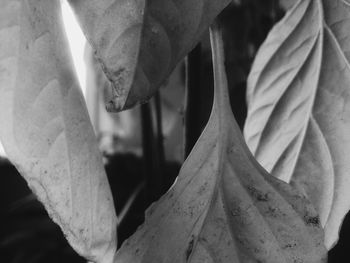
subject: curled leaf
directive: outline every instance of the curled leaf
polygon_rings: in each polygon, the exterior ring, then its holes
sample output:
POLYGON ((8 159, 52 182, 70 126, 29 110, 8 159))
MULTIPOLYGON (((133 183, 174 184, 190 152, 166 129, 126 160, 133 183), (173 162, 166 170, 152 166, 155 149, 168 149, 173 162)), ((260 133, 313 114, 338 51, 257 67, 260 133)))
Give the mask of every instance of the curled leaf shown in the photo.
POLYGON ((248 145, 259 162, 273 175, 287 182, 291 182, 303 188, 320 214, 320 220, 325 229, 325 244, 329 249, 336 243, 341 223, 350 206, 349 181, 350 161, 350 92, 349 88, 350 78, 350 30, 350 5, 344 0, 301 0, 291 9, 280 23, 276 25, 259 51, 249 77, 247 94, 248 102, 248 115, 244 132, 248 145))
POLYGON ((116 219, 112 197, 93 130, 90 123, 83 97, 77 83, 63 30, 60 14, 60 4, 58 0, 1 0, 0 19, 0 137, 10 161, 14 164, 26 180, 33 191, 44 205, 52 219, 60 226, 73 248, 79 253, 89 259, 98 262, 111 262, 116 249, 116 219))
POLYGON ((90 43, 93 47, 105 73, 110 82, 113 95, 108 100, 107 108, 112 111, 125 109, 146 101, 166 79, 177 64, 198 42, 211 23, 224 7, 229 4, 230 0, 154 0, 150 1, 144 0, 69 0, 90 43))
POLYGON ((228 95, 227 84, 223 60, 223 48, 219 30, 215 24, 212 30, 212 41, 215 70, 215 99, 210 120, 192 152, 184 164, 177 180, 171 189, 146 212, 146 222, 130 239, 126 241, 116 255, 115 263, 135 263, 158 262, 166 263, 195 262, 229 263, 234 262, 267 262, 271 263, 322 262, 326 261, 326 251, 323 244, 323 233, 316 213, 313 207, 304 196, 287 184, 267 174, 253 158, 245 143, 231 111, 228 95))

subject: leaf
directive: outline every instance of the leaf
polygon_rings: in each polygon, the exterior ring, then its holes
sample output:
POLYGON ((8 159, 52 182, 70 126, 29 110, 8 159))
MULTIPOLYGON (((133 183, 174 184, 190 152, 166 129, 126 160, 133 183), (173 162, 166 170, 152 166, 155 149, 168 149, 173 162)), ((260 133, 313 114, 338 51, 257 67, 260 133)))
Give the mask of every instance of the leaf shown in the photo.
POLYGON ((325 243, 328 249, 336 243, 340 226, 343 218, 350 208, 349 180, 350 162, 350 106, 349 102, 350 64, 350 34, 348 29, 350 25, 350 4, 341 0, 300 0, 280 23, 276 25, 261 48, 256 58, 248 80, 248 115, 244 132, 248 145, 261 165, 273 175, 287 182, 291 182, 304 188, 320 215, 321 222, 325 229, 325 243))
POLYGON ((283 10, 288 10, 292 8, 298 1, 296 0, 279 0, 279 4, 281 8, 282 7, 283 10))
POLYGON ((115 263, 177 262, 211 262, 216 263, 240 262, 244 263, 253 262, 285 263, 290 262, 325 262, 326 253, 323 243, 323 235, 314 209, 307 199, 290 186, 267 174, 252 157, 245 143, 231 111, 229 102, 227 84, 223 60, 223 45, 217 24, 212 29, 212 39, 215 79, 215 96, 211 117, 205 129, 190 155, 184 164, 174 185, 164 196, 147 211, 145 224, 128 240, 124 243, 117 253, 115 263))
POLYGON ((111 194, 94 134, 89 119, 84 101, 75 76, 65 37, 62 28, 59 0, 31 0, 1 0, 0 19, 0 137, 10 161, 14 164, 26 180, 33 191, 45 206, 52 219, 59 224, 70 243, 77 252, 89 259, 99 262, 111 262, 116 246, 116 218, 111 194))
POLYGON ((111 81, 112 96, 108 100, 107 108, 113 111, 126 109, 148 100, 156 90, 163 83, 180 60, 195 46, 214 19, 225 6, 229 4, 230 0, 154 0, 150 1, 144 0, 69 0, 90 43, 93 47, 107 77, 111 81))

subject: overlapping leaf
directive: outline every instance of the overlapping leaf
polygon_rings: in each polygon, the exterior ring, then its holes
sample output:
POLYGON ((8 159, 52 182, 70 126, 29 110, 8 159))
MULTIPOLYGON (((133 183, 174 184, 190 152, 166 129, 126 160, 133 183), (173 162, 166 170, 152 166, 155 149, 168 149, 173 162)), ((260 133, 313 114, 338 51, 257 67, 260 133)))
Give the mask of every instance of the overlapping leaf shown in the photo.
POLYGON ((215 53, 214 57, 216 86, 213 110, 208 124, 189 157, 186 161, 175 184, 162 199, 153 205, 146 214, 146 222, 130 239, 126 241, 116 255, 115 263, 133 263, 160 262, 164 263, 195 262, 229 263, 227 262, 267 262, 271 263, 304 262, 324 262, 326 253, 323 243, 323 233, 313 206, 301 195, 287 184, 269 175, 257 163, 251 155, 244 141, 230 109, 227 88, 227 83, 223 65, 222 44, 215 26, 212 37, 215 53))
POLYGON ((30 187, 42 202, 54 221, 59 224, 70 243, 79 253, 96 262, 111 262, 116 248, 116 220, 112 198, 100 155, 81 92, 74 74, 60 18, 59 0, 0 0, 1 5, 0 14, 0 137, 8 156, 27 181, 30 187))
POLYGON ((176 65, 195 45, 213 20, 230 1, 226 0, 154 0, 150 1, 146 0, 69 0, 88 39, 93 47, 106 75, 111 82, 112 95, 107 107, 111 110, 121 110, 146 101, 165 80, 176 65))
POLYGON ((350 4, 343 0, 301 0, 288 12, 286 16, 271 32, 256 57, 248 82, 248 114, 245 130, 245 135, 248 145, 260 163, 273 175, 287 182, 291 181, 304 189, 319 212, 322 225, 325 227, 325 241, 328 249, 336 242, 340 226, 344 216, 350 208, 350 99, 350 30, 350 4))

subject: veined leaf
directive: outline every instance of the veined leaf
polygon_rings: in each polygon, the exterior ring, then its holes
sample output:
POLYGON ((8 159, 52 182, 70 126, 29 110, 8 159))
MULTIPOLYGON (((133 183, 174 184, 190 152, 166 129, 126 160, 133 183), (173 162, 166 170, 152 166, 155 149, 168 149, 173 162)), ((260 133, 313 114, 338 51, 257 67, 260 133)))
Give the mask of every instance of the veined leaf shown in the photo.
POLYGON ((296 262, 324 262, 326 258, 326 251, 323 244, 323 232, 318 223, 318 217, 313 207, 304 196, 287 184, 267 174, 255 160, 248 149, 232 114, 229 102, 227 84, 223 60, 223 45, 216 24, 212 30, 212 44, 214 52, 215 78, 215 97, 211 117, 202 135, 181 170, 178 179, 169 191, 147 211, 145 224, 125 243, 117 253, 115 263, 135 263, 158 262, 166 263, 193 262, 210 262, 214 263, 249 262, 289 263, 296 262))
POLYGON ((59 0, 0 0, 1 5, 0 14, 0 137, 9 158, 28 182, 29 186, 42 202, 53 220, 59 224, 70 243, 77 252, 89 259, 98 262, 111 262, 116 249, 116 219, 112 197, 94 134, 89 119, 84 101, 75 76, 63 29, 60 14, 59 0))
POLYGON ((287 182, 291 181, 303 188, 320 214, 320 220, 325 229, 325 244, 329 248, 335 244, 338 238, 338 232, 343 218, 350 208, 350 132, 350 63, 350 5, 344 0, 301 0, 290 10, 282 21, 274 27, 258 53, 248 80, 248 115, 244 132, 248 145, 259 162, 273 175, 287 182))
POLYGON ((148 100, 149 98, 165 80, 180 60, 197 44, 203 33, 224 7, 229 4, 230 0, 149 0, 69 0, 88 39, 93 47, 107 77, 111 83, 112 95, 107 104, 107 109, 112 111, 125 109, 148 100))

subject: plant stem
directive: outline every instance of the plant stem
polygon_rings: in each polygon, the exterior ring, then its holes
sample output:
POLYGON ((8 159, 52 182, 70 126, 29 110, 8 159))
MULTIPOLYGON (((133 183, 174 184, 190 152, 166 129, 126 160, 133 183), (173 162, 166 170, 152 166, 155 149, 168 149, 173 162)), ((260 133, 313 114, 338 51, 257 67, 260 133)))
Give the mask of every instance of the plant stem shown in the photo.
MULTIPOLYGON (((159 156, 159 160, 160 170, 161 174, 164 175, 165 159, 164 140, 163 130, 162 123, 162 115, 161 100, 161 96, 160 91, 157 91, 154 98, 155 106, 156 119, 157 139, 157 155, 159 156)), ((163 181, 162 183, 161 181, 162 185, 163 187, 163 181)))
POLYGON ((162 192, 162 178, 161 167, 159 159, 159 154, 157 151, 157 146, 153 126, 153 121, 151 109, 151 105, 148 103, 141 106, 141 113, 142 135, 142 140, 143 154, 145 178, 146 199, 145 206, 148 206, 152 202, 156 201, 160 196, 162 192))
POLYGON ((228 85, 226 73, 225 64, 224 45, 222 33, 222 25, 217 18, 213 23, 210 28, 210 36, 212 52, 213 61, 214 81, 214 99, 213 108, 218 107, 218 112, 222 112, 227 111, 232 114, 229 97, 228 85))
POLYGON ((184 120, 185 128, 184 126, 185 139, 184 154, 185 158, 188 156, 200 135, 201 133, 200 113, 201 105, 200 95, 201 89, 200 91, 201 67, 201 54, 202 52, 200 43, 187 55, 186 72, 186 84, 185 107, 185 122, 184 120))

